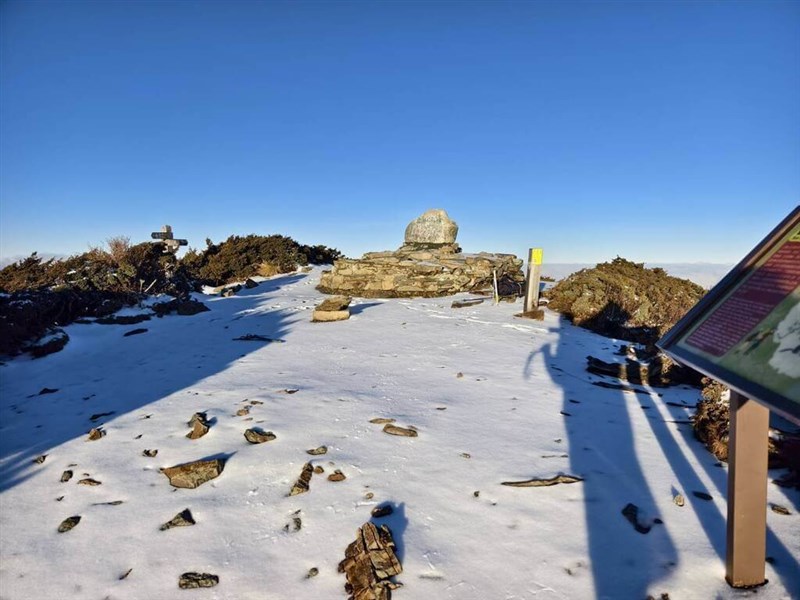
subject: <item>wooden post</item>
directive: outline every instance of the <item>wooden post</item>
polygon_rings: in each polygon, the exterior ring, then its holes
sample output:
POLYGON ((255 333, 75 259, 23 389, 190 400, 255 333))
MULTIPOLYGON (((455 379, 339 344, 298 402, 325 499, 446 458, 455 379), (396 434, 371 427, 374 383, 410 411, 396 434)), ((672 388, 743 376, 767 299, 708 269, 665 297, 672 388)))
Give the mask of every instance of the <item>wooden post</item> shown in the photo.
POLYGON ((530 312, 538 309, 540 281, 541 276, 542 252, 542 248, 530 248, 529 250, 525 298, 524 312, 530 312))
POLYGON ((767 488, 767 477, 769 414, 768 408, 736 392, 731 390, 730 407, 730 420, 728 454, 729 469, 728 480, 728 507, 726 553, 726 580, 732 587, 739 588, 759 585, 765 583, 767 488))

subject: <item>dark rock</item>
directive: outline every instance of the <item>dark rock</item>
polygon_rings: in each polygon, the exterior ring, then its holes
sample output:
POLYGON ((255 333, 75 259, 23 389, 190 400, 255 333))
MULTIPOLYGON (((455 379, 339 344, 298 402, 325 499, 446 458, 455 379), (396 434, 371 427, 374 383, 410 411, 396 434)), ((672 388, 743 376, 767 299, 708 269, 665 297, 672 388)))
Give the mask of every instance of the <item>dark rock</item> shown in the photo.
POLYGON ((319 571, 316 567, 312 567, 314 568, 309 569, 308 574, 307 572, 306 578, 310 579, 318 575, 319 571))
POLYGON ((770 504, 770 507, 773 512, 777 514, 786 515, 791 515, 791 513, 788 509, 783 506, 775 504, 770 504))
POLYGON ((92 415, 89 419, 90 421, 94 422, 98 420, 103 417, 108 416, 115 414, 114 410, 109 412, 99 413, 97 413, 92 415))
POLYGON ((69 340, 69 336, 62 329, 53 329, 33 344, 23 348, 28 351, 36 358, 40 358, 59 351, 65 347, 69 340))
POLYGON ((68 482, 73 476, 73 471, 71 470, 65 470, 62 474, 60 481, 63 483, 64 482, 68 482))
POLYGON ((225 459, 213 459, 196 461, 161 469, 161 472, 167 476, 172 486, 179 488, 187 488, 191 489, 196 488, 206 482, 216 478, 222 473, 225 463, 225 459))
POLYGON ((102 317, 95 320, 94 323, 105 325, 126 325, 137 324, 151 319, 151 315, 147 314, 138 314, 140 315, 120 316, 116 316, 102 317))
POLYGON ((211 310, 206 305, 201 302, 194 300, 176 300, 178 299, 167 302, 155 304, 150 308, 160 317, 175 312, 179 315, 188 316, 211 310))
POLYGON ((235 341, 251 341, 274 342, 278 342, 282 343, 285 341, 280 339, 272 338, 258 334, 249 333, 239 337, 232 339, 235 341))
POLYGON ((388 505, 384 505, 376 507, 371 511, 371 516, 374 518, 380 518, 391 515, 393 512, 393 506, 386 504, 388 505))
POLYGON ((516 482, 502 482, 502 485, 517 487, 545 487, 560 484, 569 484, 583 481, 583 479, 576 476, 559 474, 559 475, 549 478, 533 478, 528 480, 516 482))
POLYGON ((145 333, 149 331, 148 329, 144 328, 139 328, 128 331, 122 336, 124 337, 128 337, 145 333))
POLYGON ((277 435, 270 431, 265 432, 258 428, 251 428, 244 431, 244 436, 247 441, 252 444, 259 444, 275 440, 277 435))
POLYGON ((45 387, 36 395, 43 395, 55 393, 59 391, 57 388, 53 389, 45 387))
POLYGON ((259 283, 255 281, 252 279, 248 278, 244 283, 244 287, 247 289, 251 289, 255 288, 259 286, 259 283))
POLYGON ((81 516, 72 516, 62 521, 58 528, 58 532, 61 533, 67 532, 74 528, 81 520, 81 516))
POLYGON ((86 478, 79 480, 77 483, 80 485, 93 486, 97 486, 102 484, 103 483, 99 481, 92 478, 86 478))
POLYGON ((328 447, 323 445, 314 449, 310 449, 305 452, 310 455, 315 455, 313 456, 323 455, 327 453, 327 448, 328 447))
POLYGON ((42 454, 31 461, 37 464, 43 464, 47 456, 47 454, 42 454))
POLYGON ((245 407, 238 409, 236 413, 236 416, 244 416, 248 415, 250 411, 250 407, 249 406, 245 406, 245 407))
POLYGON ((639 508, 635 505, 629 502, 621 511, 623 515, 634 527, 636 531, 642 534, 647 534, 652 527, 643 525, 639 522, 638 517, 639 508))
POLYGON ((310 463, 306 463, 303 467, 300 475, 290 491, 289 495, 292 496, 300 494, 309 491, 309 485, 313 472, 313 468, 310 463))
POLYGON ((205 587, 215 587, 219 582, 219 577, 216 575, 206 573, 188 572, 180 576, 178 585, 182 589, 189 589, 205 587))
POLYGON ((169 521, 161 525, 159 529, 163 531, 176 527, 182 527, 195 525, 196 523, 189 509, 187 507, 169 521))
POLYGON ((379 530, 373 523, 365 523, 357 532, 356 540, 347 547, 344 560, 339 564, 338 571, 345 573, 347 582, 345 589, 349 595, 349 600, 389 600, 392 590, 400 586, 390 581, 390 578, 402 573, 402 567, 395 553, 396 548, 390 528, 383 524, 379 530))
POLYGON ((129 568, 125 573, 121 574, 118 578, 118 580, 123 580, 127 578, 130 574, 132 572, 133 568, 129 568))
POLYGON ((145 449, 143 452, 143 456, 148 457, 156 457, 158 453, 158 449, 145 449))
POLYGON ((116 506, 120 505, 124 503, 125 502, 121 500, 118 500, 114 501, 104 502, 94 503, 91 505, 95 506, 116 506))

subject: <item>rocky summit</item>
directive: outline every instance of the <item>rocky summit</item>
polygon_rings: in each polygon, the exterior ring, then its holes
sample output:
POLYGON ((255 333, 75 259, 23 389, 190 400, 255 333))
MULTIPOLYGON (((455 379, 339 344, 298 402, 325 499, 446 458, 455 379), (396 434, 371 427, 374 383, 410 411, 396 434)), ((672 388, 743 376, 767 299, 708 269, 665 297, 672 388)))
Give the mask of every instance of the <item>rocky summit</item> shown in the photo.
POLYGON ((433 209, 413 220, 405 230, 405 242, 398 250, 366 253, 361 259, 340 259, 335 262, 332 270, 323 272, 318 289, 324 293, 376 298, 417 297, 439 297, 491 287, 495 273, 498 278, 508 277, 517 282, 525 281, 521 270, 522 262, 515 255, 481 252, 476 254, 462 253, 455 240, 459 228, 444 210, 433 209))

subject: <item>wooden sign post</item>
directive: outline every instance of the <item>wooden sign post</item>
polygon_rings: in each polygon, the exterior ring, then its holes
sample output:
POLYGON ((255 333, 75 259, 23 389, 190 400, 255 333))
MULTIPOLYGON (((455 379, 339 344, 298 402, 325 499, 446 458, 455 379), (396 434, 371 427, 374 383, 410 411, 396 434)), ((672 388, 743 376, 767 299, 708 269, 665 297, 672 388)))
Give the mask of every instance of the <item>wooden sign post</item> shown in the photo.
POLYGON ((157 242, 164 245, 164 252, 176 253, 180 246, 184 246, 188 245, 188 241, 185 239, 175 239, 173 236, 173 232, 170 225, 163 225, 161 232, 151 232, 151 238, 161 241, 157 242))
POLYGON ((675 359, 731 387, 728 457, 728 512, 726 554, 726 579, 732 587, 751 587, 765 583, 768 437, 770 409, 800 425, 800 362, 796 353, 800 345, 800 207, 798 207, 667 333, 656 345, 675 359))
POLYGON ((542 248, 529 248, 525 297, 524 312, 527 313, 538 309, 540 283, 543 252, 542 248))

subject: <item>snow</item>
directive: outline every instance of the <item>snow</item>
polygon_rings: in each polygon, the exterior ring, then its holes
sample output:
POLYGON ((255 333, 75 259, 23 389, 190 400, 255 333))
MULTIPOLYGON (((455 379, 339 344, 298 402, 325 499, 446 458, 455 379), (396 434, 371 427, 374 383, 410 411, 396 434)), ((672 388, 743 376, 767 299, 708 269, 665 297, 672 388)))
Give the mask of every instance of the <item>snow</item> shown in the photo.
MULTIPOLYGON (((449 308, 453 299, 354 300, 349 322, 311 323, 311 311, 323 296, 315 290, 321 270, 275 278, 229 298, 204 297, 211 311, 188 317, 170 316, 130 326, 72 325, 66 328, 71 340, 62 352, 37 360, 19 357, 0 366, 0 597, 4 599, 165 599, 179 596, 243 600, 269 598, 344 598, 344 576, 336 571, 345 549, 377 504, 392 503, 394 514, 375 521, 392 527, 403 569, 395 599, 643 598, 668 593, 671 598, 737 598, 753 594, 732 589, 724 582, 726 469, 693 438, 687 419, 699 393, 682 386, 636 394, 594 386, 584 367, 587 354, 609 359, 616 342, 569 325, 548 309, 542 322, 517 319, 522 303, 449 308), (221 455, 228 459, 222 475, 196 489, 173 489, 158 468, 221 455), (514 488, 500 483, 561 474, 580 475, 584 482, 537 488, 514 488), (215 588, 179 592, 177 578, 189 570, 219 575, 215 588), (306 461, 325 467, 326 475, 313 475, 308 494, 286 496, 306 461), (418 427, 418 438, 390 437, 369 420, 378 417, 396 418, 396 425, 418 427), (189 417, 205 410, 213 427, 199 440, 186 439, 189 417), (641 523, 653 526, 649 534, 639 534, 620 512, 629 502, 639 506, 641 523), (159 526, 188 507, 198 524, 159 532, 159 526), (276 441, 250 446, 242 433, 254 425, 277 434, 276 441), (72 531, 56 533, 60 521, 77 514, 83 519, 72 531), (284 342, 232 341, 248 332, 284 342), (99 441, 87 441, 87 432, 98 425, 107 432, 99 441), (95 488, 76 484, 86 473, 103 483, 95 488), (283 531, 300 509, 301 531, 283 531), (340 468, 348 479, 334 484, 325 477, 340 468), (313 457, 305 450, 328 445, 328 455, 313 457), (71 482, 59 482, 67 467, 76 472, 71 482), (134 328, 148 328, 148 333, 123 338, 134 328), (713 495, 711 502, 694 497, 693 490, 713 495), (672 502, 675 492, 687 499, 682 508, 672 502), (142 456, 143 449, 159 449, 155 459, 142 456), (234 415, 253 400, 249 416, 234 415), (92 423, 89 416, 114 411, 92 423), (47 453, 42 465, 32 460, 47 453), (305 577, 316 566, 319 576, 305 577)), ((757 598, 800 598, 799 493, 768 484, 769 502, 790 508, 788 517, 768 511, 767 579, 757 598)))

